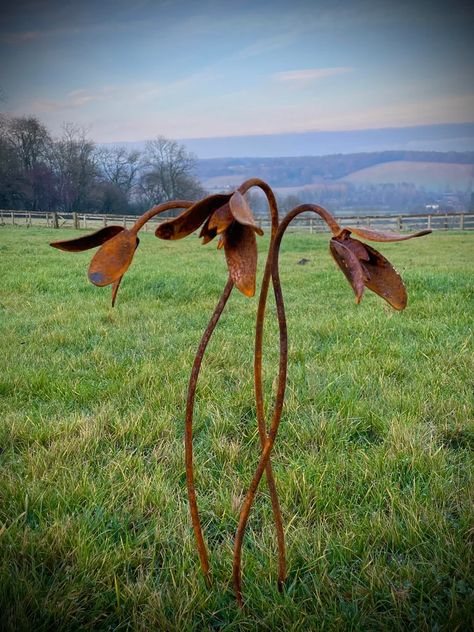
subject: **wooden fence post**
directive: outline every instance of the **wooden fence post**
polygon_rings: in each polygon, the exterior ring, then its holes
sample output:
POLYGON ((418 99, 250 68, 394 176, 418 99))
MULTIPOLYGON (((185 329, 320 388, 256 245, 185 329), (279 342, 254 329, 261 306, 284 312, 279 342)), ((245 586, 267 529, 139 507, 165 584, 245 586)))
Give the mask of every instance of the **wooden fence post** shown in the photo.
POLYGON ((464 214, 461 214, 460 217, 460 229, 463 230, 464 230, 464 214))
POLYGON ((53 212, 53 228, 58 229, 59 227, 58 214, 57 212, 53 212))
POLYGON ((87 227, 86 215, 84 212, 83 217, 83 228, 86 229, 87 227))
POLYGON ((431 230, 432 216, 430 215, 428 215, 427 222, 427 227, 430 231, 431 230))
POLYGON ((107 218, 106 214, 104 214, 103 219, 103 223, 104 227, 107 226, 107 218))
POLYGON ((74 229, 79 229, 79 219, 77 211, 72 213, 73 217, 73 225, 74 229))
POLYGON ((15 225, 14 217, 14 213, 15 212, 11 211, 11 215, 12 225, 15 225))
POLYGON ((397 228, 400 232, 402 229, 402 216, 400 215, 398 216, 397 217, 397 228))
POLYGON ((314 233, 313 232, 313 218, 310 218, 310 234, 314 233))

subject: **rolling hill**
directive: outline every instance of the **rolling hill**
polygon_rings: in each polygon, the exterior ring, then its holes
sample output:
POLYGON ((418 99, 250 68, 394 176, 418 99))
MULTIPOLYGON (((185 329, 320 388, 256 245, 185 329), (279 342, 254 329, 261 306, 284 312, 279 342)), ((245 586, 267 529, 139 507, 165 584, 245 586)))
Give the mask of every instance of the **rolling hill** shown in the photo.
POLYGON ((355 171, 342 178, 343 181, 358 184, 411 183, 420 188, 422 187, 429 191, 443 192, 447 190, 460 191, 465 191, 474 187, 474 164, 458 164, 408 161, 396 161, 376 165, 355 171))
POLYGON ((389 151, 379 152, 322 156, 267 158, 238 158, 199 160, 197 167, 197 174, 206 188, 211 191, 223 190, 237 186, 245 179, 256 176, 262 178, 282 193, 316 190, 342 182, 353 184, 357 186, 404 183, 435 192, 455 191, 466 192, 472 190, 474 182, 474 152, 435 152, 389 151))

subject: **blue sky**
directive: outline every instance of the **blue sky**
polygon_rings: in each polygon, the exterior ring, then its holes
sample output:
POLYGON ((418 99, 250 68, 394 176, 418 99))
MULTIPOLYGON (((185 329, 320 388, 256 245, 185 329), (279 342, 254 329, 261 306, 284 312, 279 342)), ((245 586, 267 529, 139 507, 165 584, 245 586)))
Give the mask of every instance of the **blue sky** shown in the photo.
POLYGON ((92 137, 99 142, 137 141, 161 134, 176 138, 188 138, 326 130, 339 130, 474 121, 473 40, 474 11, 466 2, 354 0, 350 2, 309 0, 198 1, 134 0, 63 2, 22 0, 4 5, 0 26, 1 88, 6 98, 1 109, 15 115, 32 114, 42 119, 55 134, 64 122, 73 122, 88 129, 92 137))

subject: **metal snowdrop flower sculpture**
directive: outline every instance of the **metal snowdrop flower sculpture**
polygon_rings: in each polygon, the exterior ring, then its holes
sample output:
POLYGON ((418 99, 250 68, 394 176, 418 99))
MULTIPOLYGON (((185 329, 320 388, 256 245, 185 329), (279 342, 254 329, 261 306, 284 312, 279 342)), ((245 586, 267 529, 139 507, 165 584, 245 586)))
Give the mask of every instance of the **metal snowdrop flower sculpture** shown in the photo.
POLYGON ((186 237, 202 225, 200 235, 203 239, 203 245, 208 243, 219 235, 218 249, 224 248, 225 254, 230 275, 237 288, 245 295, 250 297, 255 294, 257 258, 257 247, 255 234, 263 235, 262 229, 256 224, 254 216, 245 199, 237 190, 233 195, 225 196, 214 196, 207 198, 206 204, 198 203, 194 205, 181 215, 160 225, 156 230, 156 236, 162 239, 174 240, 186 237), (219 207, 213 208, 220 203, 219 207))
POLYGON ((88 276, 91 282, 98 286, 112 285, 112 306, 114 306, 119 286, 124 275, 132 262, 135 251, 139 244, 139 240, 135 232, 120 226, 110 225, 88 235, 76 239, 53 242, 50 245, 61 250, 72 252, 79 252, 101 246, 91 261, 88 272, 88 276))
POLYGON ((346 276, 354 290, 357 304, 361 300, 365 287, 371 290, 383 298, 395 309, 402 310, 406 307, 407 301, 406 289, 400 276, 387 259, 374 249, 358 240, 351 238, 349 234, 353 233, 370 241, 382 242, 401 241, 428 234, 432 231, 427 230, 408 235, 402 235, 377 231, 366 228, 353 228, 347 227, 330 240, 330 251, 336 262, 346 276))
POLYGON ((188 387, 185 418, 185 463, 189 505, 199 558, 206 582, 210 582, 209 561, 199 516, 193 470, 193 421, 196 386, 205 351, 234 286, 246 296, 253 297, 256 286, 257 254, 256 235, 263 235, 243 195, 252 187, 258 186, 267 197, 271 221, 270 243, 260 290, 256 321, 254 367, 254 381, 257 419, 261 450, 260 458, 241 508, 234 546, 233 565, 233 582, 238 605, 243 605, 241 586, 241 561, 244 533, 260 481, 265 471, 272 505, 278 549, 278 588, 282 590, 286 575, 285 545, 281 513, 270 458, 282 415, 288 363, 288 343, 285 310, 279 275, 279 255, 282 238, 291 221, 303 212, 314 212, 325 221, 331 231, 330 252, 352 287, 358 304, 366 288, 381 296, 395 309, 402 310, 406 307, 407 295, 402 279, 390 263, 372 247, 354 238, 352 234, 368 241, 388 242, 405 240, 429 234, 429 230, 408 235, 382 232, 360 227, 341 227, 329 212, 317 205, 303 204, 292 210, 280 221, 275 197, 270 187, 258 178, 245 181, 234 193, 211 195, 197 202, 174 200, 154 207, 141 216, 130 230, 117 226, 109 226, 77 239, 53 242, 52 246, 66 251, 77 252, 100 246, 89 266, 88 277, 97 286, 112 285, 112 305, 114 305, 119 285, 133 258, 139 243, 138 232, 152 217, 171 209, 184 209, 179 215, 160 224, 156 230, 156 237, 168 240, 177 240, 192 234, 199 229, 204 245, 219 236, 218 249, 223 248, 229 272, 228 280, 199 344, 194 360, 188 387), (265 419, 262 373, 263 333, 266 305, 270 282, 273 286, 278 318, 280 355, 277 388, 270 424, 265 419))
POLYGON ((353 233, 372 241, 386 242, 401 241, 430 234, 430 229, 407 235, 372 230, 368 228, 354 227, 341 228, 332 215, 325 209, 317 205, 303 204, 290 211, 280 222, 270 249, 271 273, 275 295, 280 334, 280 357, 277 392, 270 425, 265 443, 262 447, 262 451, 259 462, 242 505, 234 545, 233 568, 233 580, 235 593, 239 605, 243 605, 241 582, 241 563, 243 539, 250 512, 263 472, 268 464, 280 423, 286 383, 288 358, 288 344, 286 318, 279 272, 279 254, 282 239, 286 230, 293 219, 304 212, 312 212, 320 216, 327 224, 333 235, 330 241, 330 251, 351 285, 356 295, 356 303, 360 302, 365 286, 384 298, 397 310, 404 310, 407 300, 405 287, 399 275, 390 263, 374 249, 348 236, 353 233))

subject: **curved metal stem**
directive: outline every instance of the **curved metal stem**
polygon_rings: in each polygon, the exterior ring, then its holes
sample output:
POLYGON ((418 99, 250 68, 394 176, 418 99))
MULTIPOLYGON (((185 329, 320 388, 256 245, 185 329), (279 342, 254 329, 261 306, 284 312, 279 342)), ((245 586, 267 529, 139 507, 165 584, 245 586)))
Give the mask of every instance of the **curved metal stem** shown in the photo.
POLYGON ((189 504, 193 528, 202 570, 207 584, 210 584, 208 555, 202 532, 197 503, 194 483, 193 460, 193 446, 192 442, 193 432, 193 418, 196 387, 203 358, 207 346, 226 304, 234 285, 230 277, 229 277, 218 303, 202 337, 195 356, 188 387, 185 422, 185 458, 186 478, 189 504))
MULTIPOLYGON (((218 303, 204 332, 196 352, 188 386, 185 420, 185 464, 188 499, 192 523, 201 566, 207 585, 210 585, 209 564, 207 551, 203 536, 197 503, 194 481, 193 456, 193 424, 195 393, 204 354, 211 337, 223 311, 234 285, 230 277, 229 277, 218 303)), ((153 217, 166 211, 177 208, 189 208, 194 202, 183 200, 174 200, 157 205, 151 208, 138 219, 131 230, 136 233, 153 217)))
POLYGON ((251 482, 245 499, 242 506, 235 538, 233 561, 233 581, 236 598, 240 606, 243 606, 241 583, 241 565, 242 547, 245 530, 258 486, 264 471, 269 461, 281 418, 283 404, 286 385, 288 348, 286 319, 279 273, 279 252, 282 238, 289 224, 297 215, 308 211, 316 213, 326 221, 333 233, 337 233, 340 229, 333 217, 323 208, 316 205, 303 204, 290 211, 281 222, 274 239, 271 260, 271 272, 280 331, 280 353, 278 385, 271 425, 258 465, 251 482))
POLYGON ((130 230, 134 233, 137 234, 140 229, 153 217, 166 211, 178 208, 184 208, 186 209, 193 205, 194 202, 186 200, 172 200, 154 206, 147 211, 141 216, 137 220, 133 226, 130 230))
MULTIPOLYGON (((263 342, 263 332, 266 306, 271 274, 271 262, 274 242, 279 223, 278 209, 275 197, 270 187, 264 182, 255 178, 244 182, 238 190, 244 194, 250 187, 257 186, 266 194, 269 207, 271 220, 271 231, 269 248, 260 292, 256 323, 254 361, 254 385, 259 436, 262 450, 264 449, 267 435, 264 407, 262 372, 263 342)), ((286 577, 286 561, 285 542, 281 511, 274 477, 270 460, 266 466, 265 470, 274 519, 277 540, 278 554, 278 588, 281 593, 286 577)))

